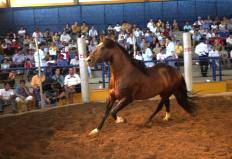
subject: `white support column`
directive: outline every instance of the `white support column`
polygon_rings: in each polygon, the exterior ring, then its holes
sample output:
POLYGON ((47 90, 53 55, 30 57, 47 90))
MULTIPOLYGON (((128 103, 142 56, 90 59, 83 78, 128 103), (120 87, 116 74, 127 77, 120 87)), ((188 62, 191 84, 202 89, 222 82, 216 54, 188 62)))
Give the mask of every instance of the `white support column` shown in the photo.
POLYGON ((38 44, 38 40, 39 39, 35 38, 36 51, 38 54, 38 60, 37 58, 38 62, 38 72, 39 76, 40 88, 40 104, 41 108, 44 108, 44 103, 45 105, 43 95, 42 81, 41 76, 41 65, 40 54, 38 44))
POLYGON ((89 81, 87 67, 87 62, 85 61, 86 55, 86 42, 85 38, 78 38, 77 42, 78 44, 79 61, 80 71, 81 85, 81 89, 82 99, 83 103, 89 103, 89 81))
POLYGON ((188 33, 183 33, 183 37, 184 53, 184 75, 187 87, 188 92, 189 91, 192 91, 192 50, 191 39, 191 35, 188 31, 188 33))

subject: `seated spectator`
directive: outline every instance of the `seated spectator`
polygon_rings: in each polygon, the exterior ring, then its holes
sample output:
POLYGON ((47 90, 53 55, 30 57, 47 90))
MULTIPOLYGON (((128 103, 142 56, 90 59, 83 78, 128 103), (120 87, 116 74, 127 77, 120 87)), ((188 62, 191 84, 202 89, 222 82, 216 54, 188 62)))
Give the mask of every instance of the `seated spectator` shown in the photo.
POLYGON ((203 36, 206 40, 210 40, 212 36, 212 35, 209 31, 208 29, 205 29, 202 34, 203 36))
POLYGON ((17 103, 24 103, 25 107, 24 111, 25 110, 26 111, 30 108, 28 107, 29 105, 33 101, 33 97, 30 92, 28 87, 26 86, 25 85, 25 80, 20 80, 20 85, 16 87, 15 91, 16 99, 15 99, 17 103))
POLYGON ((176 43, 175 48, 175 52, 178 58, 184 59, 183 58, 183 47, 180 42, 179 39, 176 43))
POLYGON ((148 30, 147 29, 145 36, 146 43, 151 44, 153 40, 153 38, 151 32, 148 30))
POLYGON ((70 64, 70 65, 75 66, 79 66, 79 58, 77 54, 76 56, 75 54, 74 59, 71 59, 70 64))
POLYGON ((94 51, 96 49, 96 45, 94 43, 92 39, 90 42, 90 45, 88 46, 88 50, 90 53, 94 51))
POLYGON ((192 26, 188 23, 190 22, 186 22, 183 28, 183 30, 186 32, 190 32, 188 31, 192 30, 192 26))
POLYGON ((11 46, 12 50, 19 50, 21 47, 17 40, 15 39, 13 39, 12 42, 11 46))
POLYGON ((23 54, 22 49, 18 49, 14 55, 13 54, 12 60, 13 64, 17 67, 22 67, 24 63, 25 59, 25 55, 23 54))
POLYGON ((50 30, 51 29, 47 28, 46 29, 43 36, 45 41, 48 43, 51 43, 52 41, 52 35, 53 37, 52 33, 53 34, 50 30))
POLYGON ((30 81, 30 76, 31 76, 33 71, 32 68, 33 66, 30 59, 27 59, 25 63, 24 62, 24 67, 25 71, 24 72, 27 77, 27 80, 30 81))
POLYGON ((140 60, 138 61, 143 61, 143 59, 142 52, 138 50, 136 52, 135 59, 140 60))
POLYGON ((228 51, 232 50, 232 33, 226 40, 226 48, 228 51))
POLYGON ((197 30, 195 30, 192 36, 193 44, 193 46, 195 46, 199 43, 201 38, 202 38, 200 34, 197 30))
POLYGON ((118 22, 115 27, 114 25, 114 29, 116 33, 117 36, 121 31, 121 27, 118 22))
POLYGON ((8 70, 6 70, 10 68, 10 63, 7 58, 4 58, 3 63, 1 65, 1 70, 4 72, 8 72, 8 70))
POLYGON ((25 28, 21 27, 18 31, 18 35, 20 39, 25 37, 26 33, 27 33, 25 28))
POLYGON ((160 52, 159 51, 156 55, 156 59, 157 61, 164 62, 166 57, 165 54, 164 49, 161 49, 160 52))
POLYGON ((57 31, 53 36, 52 38, 53 42, 57 43, 59 41, 60 37, 57 31))
POLYGON ((0 89, 0 113, 2 114, 4 110, 3 106, 7 104, 10 104, 11 108, 14 114, 15 113, 17 112, 16 108, 15 95, 13 89, 10 88, 10 84, 11 83, 7 82, 5 83, 4 84, 4 89, 0 89))
POLYGON ((59 83, 61 86, 62 88, 64 85, 64 77, 65 76, 61 75, 61 72, 59 68, 56 68, 55 73, 52 77, 52 79, 59 83))
POLYGON ((64 59, 64 55, 61 54, 58 59, 56 63, 58 67, 67 67, 68 65, 68 64, 67 60, 64 59))
POLYGON ((72 34, 73 38, 79 37, 81 32, 81 26, 77 23, 79 22, 75 22, 71 27, 72 31, 72 34))
POLYGON ((50 79, 45 80, 42 84, 43 86, 44 95, 43 97, 45 101, 46 104, 51 105, 56 105, 58 101, 58 100, 64 97, 65 97, 65 93, 63 89, 60 84, 56 81, 50 78, 50 79))
POLYGON ((43 42, 43 35, 40 31, 38 27, 36 27, 35 30, 32 35, 33 39, 35 39, 35 37, 38 41, 39 42, 43 42))
POLYGON ((95 26, 91 26, 93 27, 89 30, 89 37, 93 37, 91 38, 96 37, 98 36, 98 33, 95 26))
POLYGON ((69 74, 65 76, 64 83, 65 90, 67 98, 68 97, 69 97, 71 93, 77 92, 81 92, 81 81, 79 75, 74 73, 74 68, 69 68, 69 74))
POLYGON ((81 28, 81 33, 86 36, 87 36, 89 28, 88 27, 86 23, 84 22, 83 21, 81 28))
POLYGON ((65 31, 63 32, 67 32, 65 33, 69 34, 71 33, 71 28, 69 24, 66 24, 63 30, 65 31))
POLYGON ((52 42, 50 47, 49 48, 49 55, 53 58, 51 59, 55 59, 53 60, 57 59, 57 53, 58 49, 55 43, 56 42, 52 42))
POLYGON ((64 31, 62 35, 60 37, 60 41, 63 42, 69 43, 69 42, 71 39, 70 35, 66 32, 64 31))
POLYGON ((173 27, 173 31, 179 31, 179 27, 177 22, 174 18, 172 26, 173 27))

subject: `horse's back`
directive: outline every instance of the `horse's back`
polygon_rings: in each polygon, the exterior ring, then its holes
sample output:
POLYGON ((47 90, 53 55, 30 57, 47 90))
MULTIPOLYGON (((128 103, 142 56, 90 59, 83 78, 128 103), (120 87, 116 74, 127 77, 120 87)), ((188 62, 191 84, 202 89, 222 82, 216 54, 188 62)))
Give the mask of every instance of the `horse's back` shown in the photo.
POLYGON ((158 76, 158 79, 161 80, 163 85, 164 91, 170 91, 176 87, 180 84, 182 83, 183 77, 180 71, 177 70, 177 69, 166 64, 160 63, 161 64, 156 64, 155 66, 148 69, 149 75, 154 78, 158 76))

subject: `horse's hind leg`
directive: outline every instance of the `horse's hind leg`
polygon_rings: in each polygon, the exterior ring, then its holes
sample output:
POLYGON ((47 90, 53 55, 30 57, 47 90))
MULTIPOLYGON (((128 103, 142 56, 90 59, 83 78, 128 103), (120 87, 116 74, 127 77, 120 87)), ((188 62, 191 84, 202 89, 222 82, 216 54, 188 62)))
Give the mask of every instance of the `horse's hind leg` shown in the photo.
POLYGON ((166 109, 166 114, 164 118, 165 121, 168 121, 170 118, 171 117, 170 112, 170 101, 169 97, 166 101, 165 99, 165 104, 164 102, 166 109))
POLYGON ((158 105, 157 109, 153 112, 145 123, 145 125, 149 124, 154 116, 161 110, 165 101, 163 97, 158 105))
POLYGON ((114 122, 119 123, 125 122, 123 121, 125 120, 121 117, 117 116, 117 113, 133 101, 132 100, 131 98, 122 98, 124 99, 120 100, 118 104, 112 109, 111 113, 112 117, 117 121, 114 122))

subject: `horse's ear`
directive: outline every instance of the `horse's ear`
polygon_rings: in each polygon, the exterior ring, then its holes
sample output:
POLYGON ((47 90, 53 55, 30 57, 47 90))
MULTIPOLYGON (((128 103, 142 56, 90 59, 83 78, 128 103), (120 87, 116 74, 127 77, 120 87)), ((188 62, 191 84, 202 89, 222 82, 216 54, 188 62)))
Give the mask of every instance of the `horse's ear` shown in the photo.
POLYGON ((103 42, 104 46, 104 47, 109 48, 113 48, 115 46, 115 42, 112 40, 108 38, 104 38, 103 42))

